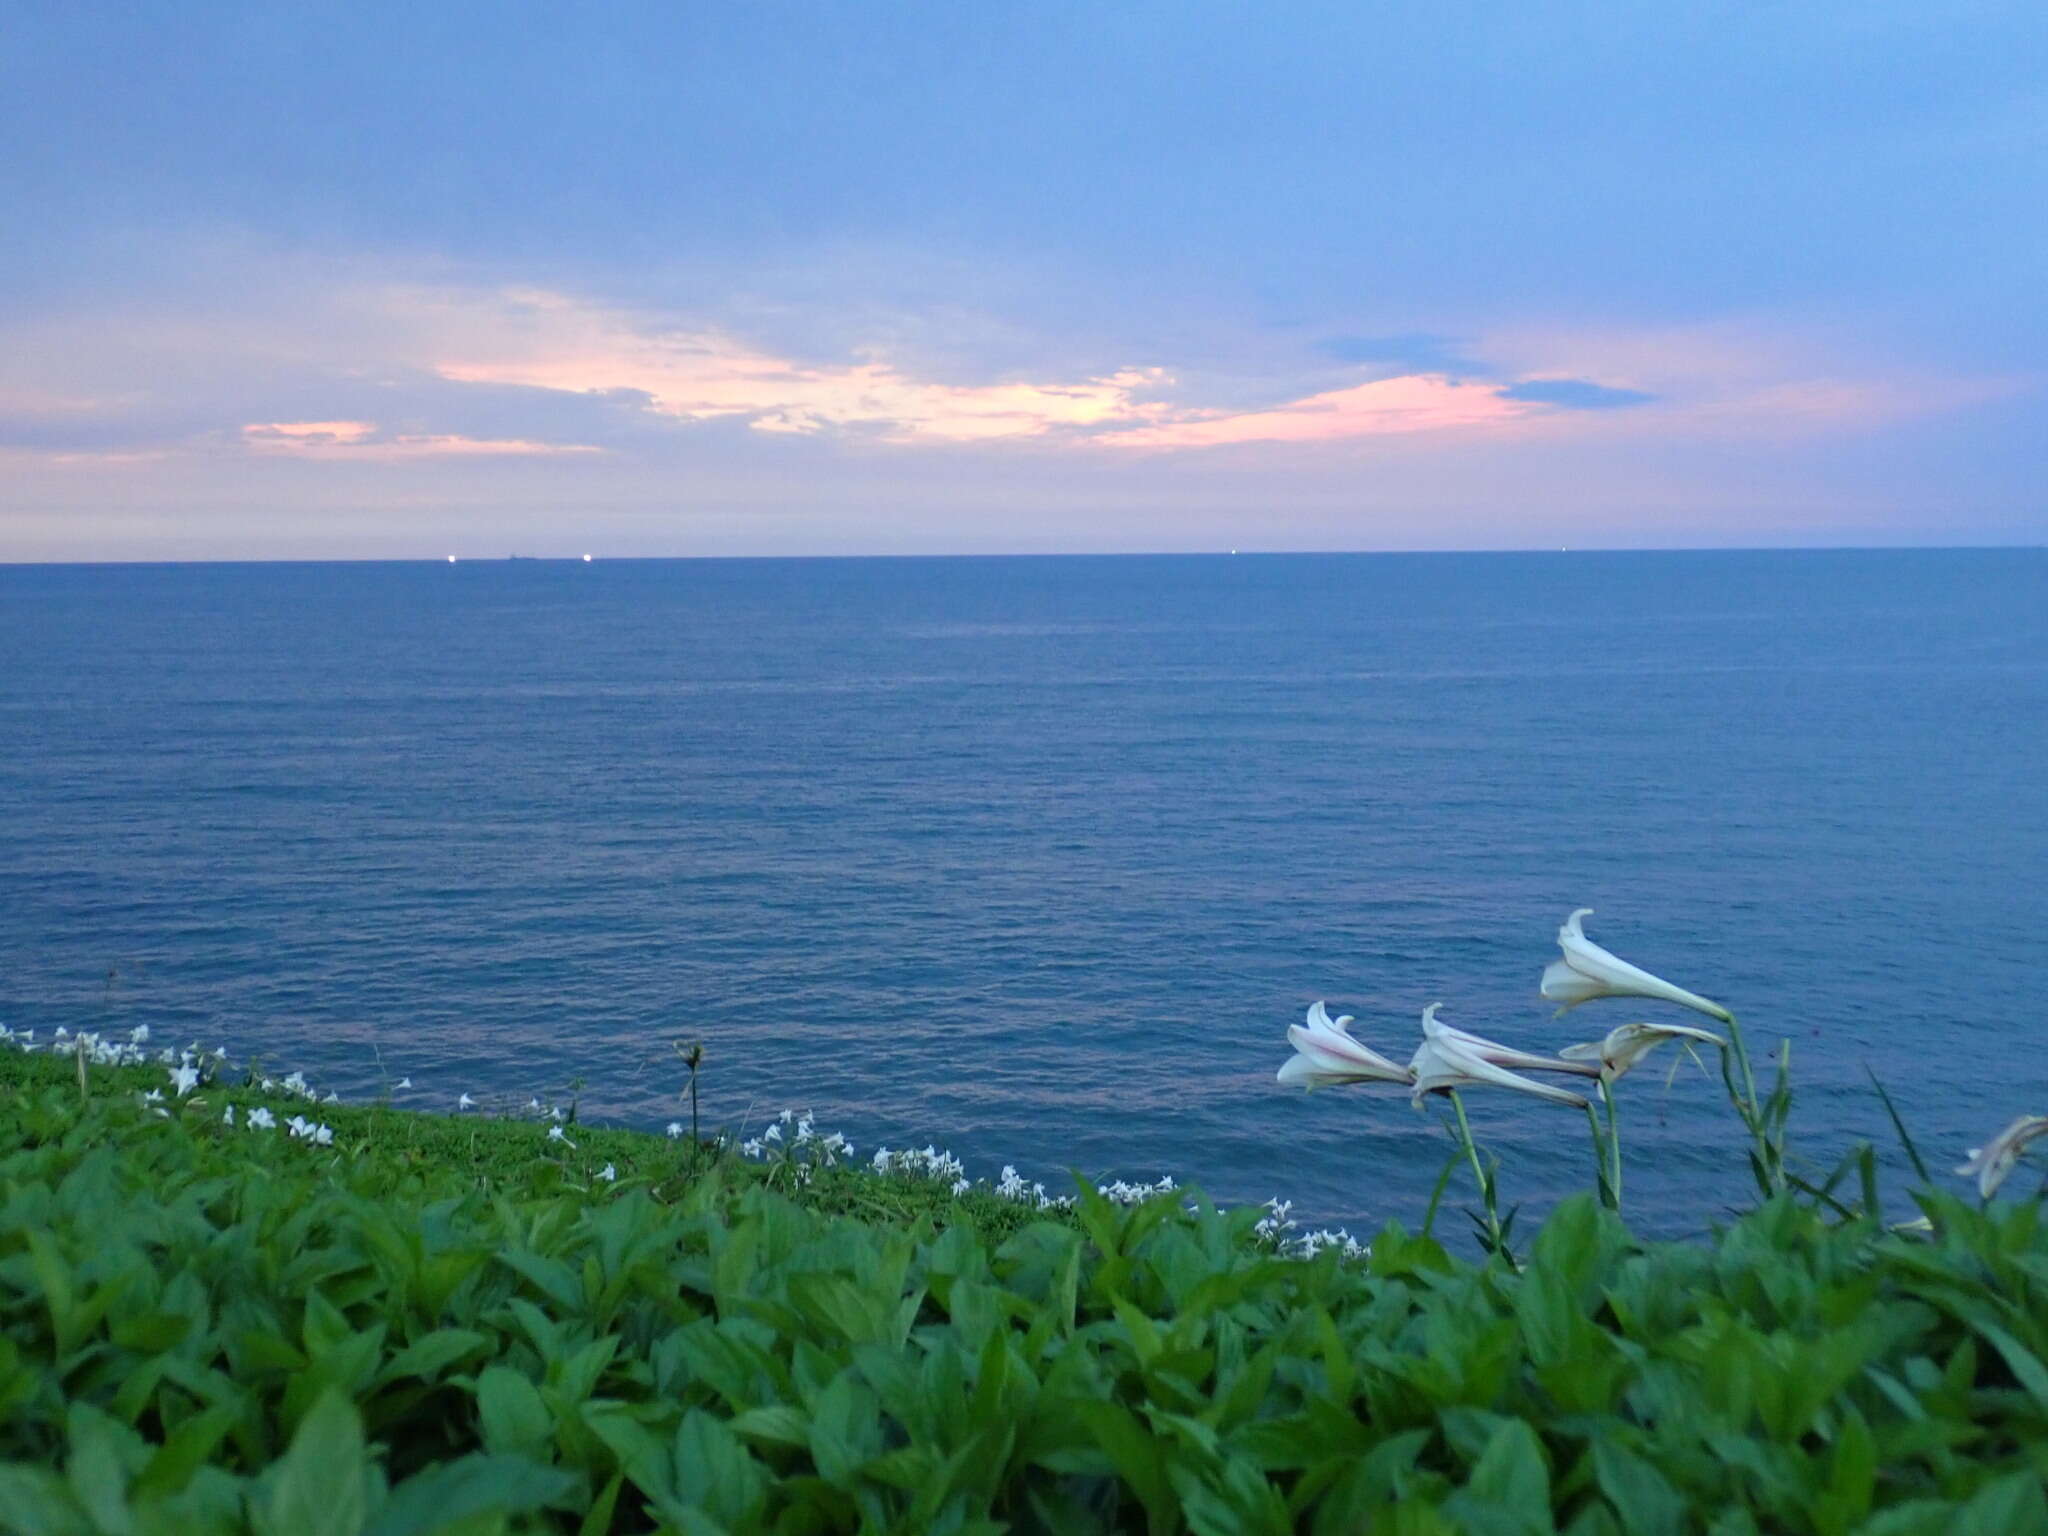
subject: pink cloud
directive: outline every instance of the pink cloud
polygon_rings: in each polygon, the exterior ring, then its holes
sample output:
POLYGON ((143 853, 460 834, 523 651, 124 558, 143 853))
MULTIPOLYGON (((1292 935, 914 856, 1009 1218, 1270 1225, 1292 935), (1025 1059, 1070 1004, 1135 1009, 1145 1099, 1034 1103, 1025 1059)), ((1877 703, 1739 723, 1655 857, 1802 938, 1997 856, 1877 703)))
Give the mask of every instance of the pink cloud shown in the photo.
POLYGON ((555 444, 525 439, 482 439, 453 434, 403 434, 386 438, 375 437, 376 424, 357 421, 252 423, 242 427, 242 441, 254 452, 302 458, 342 461, 393 462, 445 457, 532 456, 568 454, 593 454, 603 451, 591 445, 555 444))
POLYGON ((1191 415, 1131 430, 1103 433, 1093 440, 1109 447, 1179 449, 1254 442, 1311 443, 1501 425, 1532 413, 1534 406, 1501 398, 1496 384, 1458 382, 1440 374, 1414 374, 1372 381, 1345 389, 1320 393, 1270 409, 1240 413, 1191 415))
POLYGON ((651 326, 640 317, 551 294, 520 291, 477 298, 442 298, 426 306, 448 339, 432 367, 441 377, 460 382, 521 386, 573 393, 638 393, 656 414, 694 421, 741 417, 763 434, 812 435, 838 430, 862 432, 896 443, 954 444, 1037 437, 1148 419, 1155 410, 1138 397, 1169 382, 1163 370, 1131 368, 1081 380, 958 385, 917 379, 878 358, 846 365, 812 365, 777 357, 717 331, 651 326))

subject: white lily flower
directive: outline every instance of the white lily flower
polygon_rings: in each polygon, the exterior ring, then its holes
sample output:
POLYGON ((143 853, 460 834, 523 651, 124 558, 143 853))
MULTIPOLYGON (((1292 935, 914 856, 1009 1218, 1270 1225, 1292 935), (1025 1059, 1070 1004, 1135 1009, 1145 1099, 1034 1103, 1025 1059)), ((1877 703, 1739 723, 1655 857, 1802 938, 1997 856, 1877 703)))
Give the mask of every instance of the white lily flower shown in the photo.
POLYGON ((148 1025, 144 1024, 135 1027, 130 1033, 130 1044, 139 1045, 147 1043, 150 1037, 150 1029, 148 1025))
POLYGON ((413 1083, 409 1076, 400 1079, 394 1086, 394 1090, 408 1090, 413 1088, 413 1083))
POLYGON ((2020 1115, 1985 1147, 1969 1150, 1969 1161, 1954 1170, 1959 1175, 1977 1175, 1980 1196, 1988 1200, 2015 1166, 2019 1153, 2032 1141, 2048 1133, 2048 1116, 2020 1115))
POLYGON ((1616 1028, 1600 1041, 1567 1046, 1558 1052, 1560 1058, 1570 1061, 1598 1061, 1603 1081, 1611 1083, 1626 1072, 1658 1045, 1672 1039, 1691 1040, 1725 1049, 1725 1039, 1711 1032, 1686 1026, 1630 1023, 1616 1028))
POLYGON ((1487 1084, 1515 1089, 1550 1101, 1584 1109, 1589 1102, 1579 1094, 1518 1075, 1500 1063, 1508 1063, 1536 1070, 1556 1070, 1597 1075, 1598 1068, 1530 1055, 1437 1022, 1435 1015, 1442 1005, 1434 1003, 1424 1010, 1422 1021, 1424 1038, 1410 1063, 1413 1085, 1410 1099, 1419 1110, 1425 1095, 1471 1085, 1487 1084))
POLYGON ((457 1104, 458 1112, 475 1107, 476 1101, 469 1093, 465 1092, 459 1096, 457 1104))
POLYGON ((575 1150, 577 1145, 566 1134, 561 1125, 550 1125, 547 1138, 551 1142, 560 1142, 575 1150))
POLYGON ((294 1114, 286 1123, 286 1127, 290 1135, 295 1138, 303 1138, 311 1133, 313 1126, 300 1115, 294 1114))
POLYGON ((1307 1009, 1304 1025, 1291 1025, 1286 1033, 1297 1054, 1282 1065, 1276 1076, 1281 1084, 1309 1089, 1337 1084, 1372 1081, 1413 1084, 1413 1073, 1354 1039, 1347 1030, 1353 1019, 1347 1015, 1331 1020, 1322 1001, 1317 1001, 1307 1009))
POLYGON ((181 1097, 192 1092, 199 1082, 199 1071, 188 1065, 182 1065, 170 1072, 170 1079, 177 1093, 181 1097))
POLYGON ((613 1163, 609 1162, 595 1175, 597 1179, 607 1182, 615 1182, 617 1177, 616 1170, 613 1163))
POLYGON ((160 1089, 149 1089, 142 1096, 142 1102, 146 1105, 152 1105, 162 1102, 163 1094, 160 1089))
POLYGON ((668 1139, 680 1139, 684 1133, 684 1127, 680 1121, 670 1121, 665 1128, 668 1139))
POLYGON ((1722 1006, 1674 985, 1616 957, 1584 936, 1580 921, 1594 909, 1576 909, 1561 927, 1557 939, 1563 955, 1544 970, 1540 990, 1543 997, 1560 1004, 1559 1013, 1598 998, 1620 996, 1645 997, 1673 1002, 1730 1023, 1733 1016, 1722 1006))
POLYGON ((275 1127, 275 1118, 269 1107, 259 1106, 250 1110, 247 1116, 247 1126, 252 1129, 270 1129, 275 1127))
POLYGON ((320 1124, 311 1128, 309 1135, 316 1145, 327 1146, 333 1144, 334 1134, 331 1128, 324 1124, 320 1124))
POLYGON ((235 1123, 235 1107, 232 1103, 224 1107, 222 1123, 232 1127, 235 1123))

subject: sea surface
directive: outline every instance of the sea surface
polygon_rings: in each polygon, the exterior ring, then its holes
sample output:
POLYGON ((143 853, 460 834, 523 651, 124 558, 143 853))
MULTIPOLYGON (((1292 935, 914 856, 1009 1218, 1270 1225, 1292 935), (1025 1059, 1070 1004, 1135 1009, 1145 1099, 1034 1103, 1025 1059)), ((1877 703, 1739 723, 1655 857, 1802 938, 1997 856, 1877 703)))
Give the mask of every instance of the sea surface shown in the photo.
MULTIPOLYGON (((581 1098, 581 1114, 656 1127, 678 1114, 677 1036, 702 1037, 705 1122, 753 1131, 787 1105, 871 1148, 936 1143, 980 1176, 1178 1178, 1230 1204, 1286 1197, 1303 1223, 1418 1223, 1451 1144, 1394 1089, 1282 1090, 1286 1027, 1319 997, 1403 1060, 1428 1002, 1459 1026, 1547 1050, 1635 1018, 1704 1019, 1611 1001, 1556 1018, 1535 990, 1562 918, 1585 905, 1596 941, 1740 1012, 1758 1050, 1792 1044, 1795 1150, 1820 1169, 1864 1136, 1902 1163, 1865 1069, 1883 1078, 1933 1163, 1945 1169, 2019 1111, 2048 1112, 2048 551, 2011 550, 0 567, 0 1023, 39 1030, 150 1026, 158 1041, 201 1041, 365 1099, 409 1075, 400 1104, 581 1098)), ((1717 1082, 1669 1051, 1621 1085, 1632 1212, 1652 1231, 1700 1232, 1744 1192, 1743 1151, 1717 1082)), ((1471 1092, 1473 1126, 1531 1212, 1589 1179, 1584 1119, 1509 1092, 1471 1092)))

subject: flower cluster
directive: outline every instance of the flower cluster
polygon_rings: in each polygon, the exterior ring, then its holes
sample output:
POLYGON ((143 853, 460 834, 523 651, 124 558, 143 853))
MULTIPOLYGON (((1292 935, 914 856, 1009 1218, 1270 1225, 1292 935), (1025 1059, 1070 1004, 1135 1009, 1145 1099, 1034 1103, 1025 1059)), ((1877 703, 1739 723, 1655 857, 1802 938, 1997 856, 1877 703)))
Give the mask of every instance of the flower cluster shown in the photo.
POLYGON ((1174 1193, 1178 1187, 1170 1175, 1164 1175, 1154 1184, 1133 1184, 1120 1179, 1097 1186, 1097 1192, 1112 1203, 1120 1205, 1136 1205, 1156 1196, 1174 1193))
POLYGON ((1068 1209, 1075 1203, 1072 1197, 1049 1197, 1042 1183, 1033 1182, 1027 1183, 1012 1165, 1004 1165, 994 1191, 999 1197, 1028 1204, 1039 1210, 1068 1209))
POLYGON ((964 1175, 964 1166, 959 1158, 932 1145, 921 1150, 911 1149, 894 1152, 885 1147, 878 1149, 871 1160, 871 1170, 878 1174, 899 1174, 946 1183, 954 1195, 966 1193, 971 1185, 964 1175))
MULTIPOLYGON (((791 1166, 798 1185, 807 1185, 817 1167, 833 1167, 853 1156, 854 1144, 840 1132, 820 1133, 811 1114, 786 1109, 757 1136, 742 1143, 739 1150, 748 1158, 791 1166)), ((669 1136, 679 1139, 684 1133, 680 1121, 670 1123, 669 1136)))
MULTIPOLYGON (((283 1124, 291 1138, 306 1140, 317 1146, 330 1146, 334 1144, 334 1131, 324 1123, 316 1123, 296 1114, 283 1124)), ((251 1131, 274 1130, 279 1124, 272 1110, 264 1105, 248 1109, 243 1119, 244 1126, 251 1131)), ((221 1118, 222 1124, 232 1127, 237 1123, 236 1107, 231 1104, 225 1107, 221 1118)))
POLYGON ((1275 1199, 1267 1200, 1263 1207, 1266 1213, 1254 1226, 1254 1236, 1271 1245, 1280 1256, 1304 1260, 1313 1259, 1322 1252, 1334 1249, 1346 1260, 1363 1260, 1370 1257, 1370 1246, 1359 1243, 1347 1230, 1323 1228, 1305 1233, 1297 1233, 1297 1224, 1291 1216, 1292 1202, 1275 1199))

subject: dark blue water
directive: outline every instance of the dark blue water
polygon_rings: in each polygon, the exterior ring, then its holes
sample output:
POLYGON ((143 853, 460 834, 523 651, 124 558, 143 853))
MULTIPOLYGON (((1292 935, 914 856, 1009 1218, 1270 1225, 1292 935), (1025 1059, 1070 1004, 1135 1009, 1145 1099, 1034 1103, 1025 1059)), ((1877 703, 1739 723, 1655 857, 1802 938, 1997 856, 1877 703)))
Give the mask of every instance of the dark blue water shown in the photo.
MULTIPOLYGON (((1554 1021, 1534 990, 1565 912, 1588 904, 1595 939, 1794 1042, 1797 1144, 1818 1163, 1886 1123, 1862 1073, 1876 1068, 1942 1163, 2020 1110, 2048 1112, 2048 552, 2004 551, 0 568, 0 1020, 18 1028, 147 1023, 372 1096, 381 1058, 435 1104, 462 1092, 557 1092, 581 1076, 586 1112, 654 1125, 675 1113, 672 1035, 704 1037, 706 1116, 723 1124, 805 1105, 861 1143, 949 1145, 976 1174, 1179 1176, 1233 1202, 1290 1194, 1298 1215, 1365 1226, 1420 1214, 1447 1144, 1390 1090, 1290 1094, 1273 1084, 1287 1026, 1317 996, 1358 1015, 1366 1038, 1405 1059, 1422 1005, 1441 998, 1449 1021, 1532 1048, 1583 1038, 1644 1012, 1611 1002, 1554 1021)), ((1649 1067, 1625 1083, 1633 1203, 1653 1227, 1696 1229, 1742 1189, 1742 1156, 1714 1082, 1649 1067)), ((1474 1093, 1475 1127, 1505 1161, 1507 1194, 1540 1203, 1587 1177, 1584 1122, 1531 1099, 1474 1093)))

